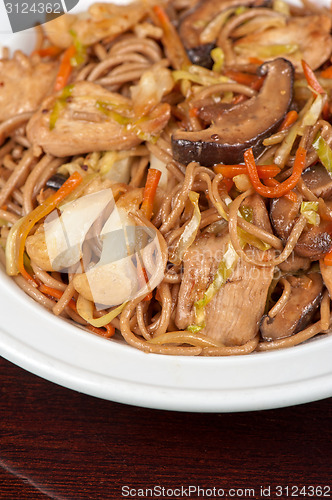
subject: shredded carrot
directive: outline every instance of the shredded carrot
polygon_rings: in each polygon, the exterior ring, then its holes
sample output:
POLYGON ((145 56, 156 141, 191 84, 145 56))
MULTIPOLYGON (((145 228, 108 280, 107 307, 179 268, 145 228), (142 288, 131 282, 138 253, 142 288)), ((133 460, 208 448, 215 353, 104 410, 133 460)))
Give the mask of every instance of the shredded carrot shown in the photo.
POLYGON ((321 72, 320 76, 323 78, 332 79, 332 66, 329 66, 329 67, 322 71, 321 72))
POLYGON ((163 301, 162 300, 160 295, 159 288, 157 288, 156 291, 155 295, 155 299, 159 302, 163 301))
POLYGON ((332 250, 331 250, 324 256, 323 261, 326 266, 332 266, 332 250))
POLYGON ((17 269, 27 280, 35 282, 25 269, 24 264, 24 254, 26 238, 36 223, 51 212, 63 200, 83 181, 82 177, 78 172, 74 172, 65 182, 58 191, 45 200, 42 204, 35 208, 26 218, 20 229, 18 236, 18 244, 17 269))
POLYGON ((219 185, 220 185, 221 189, 227 191, 228 194, 232 188, 234 184, 233 180, 225 177, 226 178, 223 178, 219 185))
POLYGON ((251 183, 256 191, 263 196, 269 198, 275 198, 283 196, 295 187, 300 178, 305 165, 306 157, 306 150, 300 146, 297 150, 292 173, 290 177, 276 186, 271 187, 263 185, 259 177, 253 153, 252 148, 248 149, 244 154, 244 157, 251 183))
POLYGON ((156 23, 162 28, 163 32, 163 39, 168 57, 173 64, 174 68, 179 70, 188 67, 192 64, 190 60, 179 36, 177 31, 171 22, 164 8, 159 5, 154 5, 152 11, 152 16, 154 15, 156 23))
POLYGON ((248 96, 242 95, 238 95, 234 97, 232 101, 232 104, 235 105, 247 100, 248 100, 248 96))
POLYGON ((46 57, 56 57, 64 50, 59 47, 55 46, 48 46, 50 47, 40 49, 33 52, 32 51, 32 56, 36 54, 43 58, 46 57))
MULTIPOLYGON (((146 285, 149 281, 146 269, 143 266, 142 270, 144 277, 146 285)), ((143 301, 147 301, 151 300, 153 296, 153 295, 151 291, 143 300, 143 301)))
POLYGON ((141 207, 142 212, 148 220, 151 220, 152 215, 153 211, 153 205, 158 185, 161 175, 161 171, 154 169, 149 168, 143 196, 143 201, 141 207))
POLYGON ((189 111, 189 116, 194 118, 198 116, 198 111, 200 110, 196 107, 192 107, 194 108, 190 108, 189 111))
POLYGON ((93 332, 106 338, 111 338, 115 333, 115 329, 110 323, 102 327, 98 328, 91 325, 88 326, 88 329, 93 332))
POLYGON ((292 110, 287 113, 287 114, 280 127, 279 126, 279 131, 285 130, 285 129, 289 127, 294 123, 295 123, 298 117, 298 113, 294 110, 292 110))
POLYGON ((311 68, 306 61, 302 60, 302 65, 304 74, 306 79, 309 86, 315 94, 324 94, 326 93, 319 82, 314 72, 311 68))
MULTIPOLYGON (((228 178, 232 178, 235 176, 242 174, 248 174, 248 171, 246 165, 239 164, 237 165, 226 165, 218 164, 213 167, 216 174, 221 173, 224 177, 228 178)), ((274 177, 280 173, 280 168, 274 164, 269 165, 261 165, 257 166, 257 171, 260 179, 265 179, 274 177)))
MULTIPOLYGON (((283 196, 286 198, 290 201, 294 203, 298 202, 297 201, 297 196, 295 192, 291 190, 283 196)), ((276 179, 272 178, 268 178, 265 180, 265 184, 270 187, 279 186, 280 184, 276 179)))
POLYGON ((263 60, 256 57, 249 57, 249 62, 252 64, 256 64, 260 65, 263 64, 264 61, 263 60))
POLYGON ((240 84, 248 86, 254 89, 255 90, 259 90, 261 87, 264 81, 265 77, 242 72, 238 71, 231 70, 227 70, 226 72, 225 70, 225 75, 240 84))
MULTIPOLYGON (((62 291, 48 286, 44 284, 39 285, 39 290, 43 293, 57 299, 59 299, 62 297, 63 293, 62 291)), ((76 312, 77 312, 76 305, 75 301, 72 298, 68 303, 69 307, 76 312)))
POLYGON ((60 66, 55 82, 54 91, 57 92, 63 89, 67 84, 72 71, 71 59, 75 56, 76 52, 76 47, 72 44, 64 53, 60 66))

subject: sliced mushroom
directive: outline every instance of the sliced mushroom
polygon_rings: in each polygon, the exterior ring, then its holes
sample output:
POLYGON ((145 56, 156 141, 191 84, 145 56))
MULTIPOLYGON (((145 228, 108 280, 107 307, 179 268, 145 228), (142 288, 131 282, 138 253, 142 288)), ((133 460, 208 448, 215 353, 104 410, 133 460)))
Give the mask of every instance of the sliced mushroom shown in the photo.
POLYGON ((267 315, 263 316, 260 328, 261 334, 264 340, 271 341, 288 337, 300 331, 306 327, 311 320, 321 301, 323 288, 323 282, 320 273, 311 273, 306 276, 299 277, 289 276, 287 280, 291 286, 290 297, 282 309, 273 317, 267 315))
POLYGON ((301 204, 303 200, 301 195, 296 191, 297 199, 296 203, 285 197, 276 198, 271 200, 270 209, 270 217, 273 228, 276 233, 279 237, 285 241, 288 237, 294 225, 299 213, 301 204))
POLYGON ((187 164, 192 161, 196 161, 206 166, 212 166, 218 163, 235 164, 243 162, 243 152, 252 146, 255 156, 259 155, 263 148, 263 140, 277 130, 292 102, 293 84, 293 67, 286 59, 279 58, 264 64, 258 69, 261 75, 267 74, 261 90, 259 94, 235 106, 231 109, 222 113, 210 127, 201 131, 187 131, 177 130, 172 137, 173 158, 182 163, 187 164))
POLYGON ((211 56, 211 52, 215 47, 215 43, 207 43, 191 48, 187 49, 187 53, 191 62, 196 65, 202 66, 208 69, 212 69, 214 61, 211 56))
MULTIPOLYGON (((297 256, 301 257, 308 258, 312 261, 319 259, 332 249, 332 222, 327 220, 321 220, 320 224, 316 226, 308 223, 295 246, 294 250, 297 256)), ((296 221, 299 215, 302 198, 297 191, 297 201, 293 202, 283 197, 272 200, 270 208, 270 218, 275 232, 283 241, 287 240, 296 221)))
POLYGON ((212 67, 213 62, 210 56, 211 51, 215 45, 212 40, 208 43, 202 43, 200 36, 207 25, 225 10, 242 6, 260 6, 267 2, 263 0, 207 0, 199 3, 182 18, 179 28, 179 33, 190 59, 194 64, 198 64, 207 67, 212 67))
POLYGON ((300 256, 310 258, 310 260, 315 261, 320 259, 332 249, 332 221, 322 221, 319 226, 308 225, 300 237, 295 247, 295 252, 300 256))
POLYGON ((283 262, 278 266, 280 270, 284 272, 285 273, 295 273, 301 271, 308 271, 311 266, 311 262, 309 258, 301 257, 295 254, 295 252, 294 252, 283 262))
POLYGON ((332 178, 324 166, 318 163, 318 164, 309 167, 302 173, 302 178, 307 187, 312 191, 315 196, 320 197, 324 199, 329 199, 332 195, 332 178))

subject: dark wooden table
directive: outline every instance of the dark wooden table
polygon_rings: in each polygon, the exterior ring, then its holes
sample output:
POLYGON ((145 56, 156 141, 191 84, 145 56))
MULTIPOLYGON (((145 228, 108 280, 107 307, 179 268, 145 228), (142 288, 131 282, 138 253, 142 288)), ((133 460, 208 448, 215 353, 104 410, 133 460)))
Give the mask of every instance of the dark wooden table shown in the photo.
POLYGON ((97 399, 58 386, 35 376, 15 366, 4 359, 0 359, 0 386, 1 394, 0 419, 0 498, 5 500, 54 498, 64 500, 96 499, 148 498, 255 498, 332 498, 332 399, 288 408, 248 413, 218 414, 172 412, 134 407, 97 399), (297 489, 306 485, 306 490, 297 489))

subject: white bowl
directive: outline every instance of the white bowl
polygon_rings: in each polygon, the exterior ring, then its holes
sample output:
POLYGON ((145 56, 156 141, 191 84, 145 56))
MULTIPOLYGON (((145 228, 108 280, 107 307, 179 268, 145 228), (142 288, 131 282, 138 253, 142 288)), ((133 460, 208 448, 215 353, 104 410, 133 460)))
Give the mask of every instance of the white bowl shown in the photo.
MULTIPOLYGON (((100 338, 56 317, 25 295, 1 268, 0 311, 1 322, 0 331, 0 352, 2 356, 25 369, 58 384, 90 395, 123 403, 161 409, 185 411, 213 412, 249 411, 280 407, 309 402, 332 396, 332 335, 323 335, 299 346, 278 351, 251 354, 246 356, 209 358, 201 357, 176 357, 143 353, 119 341, 100 338)), ((1 36, 7 45, 26 47, 29 42, 33 46, 33 35, 30 31, 13 36, 1 36)), ((88 0, 80 0, 78 7, 83 10, 92 2, 88 0)))

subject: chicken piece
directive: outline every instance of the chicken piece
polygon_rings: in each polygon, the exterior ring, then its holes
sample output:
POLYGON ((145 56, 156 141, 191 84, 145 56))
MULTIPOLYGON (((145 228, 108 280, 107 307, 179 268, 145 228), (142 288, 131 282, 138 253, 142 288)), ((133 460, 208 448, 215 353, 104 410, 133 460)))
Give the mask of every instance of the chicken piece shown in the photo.
POLYGON ((226 250, 226 246, 229 241, 229 235, 216 236, 205 234, 193 243, 185 255, 184 260, 184 271, 178 297, 178 304, 176 314, 176 324, 179 329, 185 329, 195 322, 194 303, 201 298, 208 287, 217 271, 218 263, 222 258, 226 250))
POLYGON ((301 60, 304 59, 309 65, 314 70, 321 66, 331 55, 332 49, 332 39, 330 34, 331 28, 331 18, 325 15, 312 15, 314 16, 295 17, 287 19, 286 27, 272 28, 265 31, 243 37, 237 40, 234 44, 234 48, 236 55, 236 63, 241 64, 248 64, 251 56, 255 55, 262 60, 270 60, 273 55, 264 53, 270 45, 276 48, 280 46, 281 51, 284 46, 285 53, 276 54, 276 57, 283 57, 289 60, 294 66, 296 71, 301 73, 302 69, 301 60))
MULTIPOLYGON (((207 306, 206 317, 206 326, 203 331, 207 336, 220 342, 227 346, 231 346, 242 345, 254 338, 258 331, 260 321, 264 313, 268 292, 273 276, 273 267, 259 267, 252 265, 240 260, 232 276, 220 290, 213 301, 207 306)), ((260 251, 255 249, 252 253, 252 257, 259 259, 260 251)))
POLYGON ((105 38, 111 40, 134 27, 136 27, 139 22, 146 17, 148 10, 147 6, 142 2, 133 2, 129 5, 124 6, 111 3, 95 3, 91 5, 88 12, 88 16, 80 16, 69 14, 60 16, 45 24, 45 31, 47 36, 51 43, 62 48, 68 48, 73 42, 73 38, 69 31, 73 31, 83 45, 89 46, 100 41, 105 38))
POLYGON ((32 111, 38 108, 40 103, 51 90, 57 73, 58 63, 54 62, 40 62, 33 64, 25 55, 21 54, 21 57, 15 56, 10 60, 0 60, 0 122, 19 114, 32 111))
MULTIPOLYGON (((201 331, 205 335, 227 346, 243 345, 254 337, 258 333, 260 319, 263 315, 268 292, 273 276, 274 267, 259 267, 239 260, 232 275, 221 288, 206 307, 205 315, 206 325, 201 331)), ((214 278, 220 261, 224 255, 229 239, 228 234, 219 236, 203 236, 194 243, 186 254, 184 261, 184 273, 180 289, 175 321, 178 328, 184 329, 195 322, 194 303, 201 298, 214 278)), ((271 230, 267 212, 264 203, 260 197, 255 195, 245 200, 245 205, 253 208, 253 222, 266 230, 271 230)), ((252 247, 247 247, 246 251, 250 252, 250 256, 258 260, 262 257, 262 252, 252 247)))
POLYGON ((73 28, 77 34, 79 40, 86 45, 91 45, 105 38, 112 40, 121 34, 136 26, 141 20, 145 18, 148 13, 149 5, 139 1, 133 2, 125 6, 111 3, 93 3, 89 9, 90 19, 79 19, 74 23, 73 28))
POLYGON ((132 101, 118 94, 110 92, 98 85, 90 82, 78 82, 67 91, 71 94, 66 98, 61 95, 53 96, 44 101, 39 110, 31 119, 27 127, 27 137, 33 145, 42 147, 46 153, 59 157, 78 155, 96 151, 115 150, 127 150, 137 145, 143 140, 148 140, 159 134, 166 125, 170 117, 170 106, 165 103, 156 105, 149 115, 142 118, 135 116, 132 107, 132 101))

